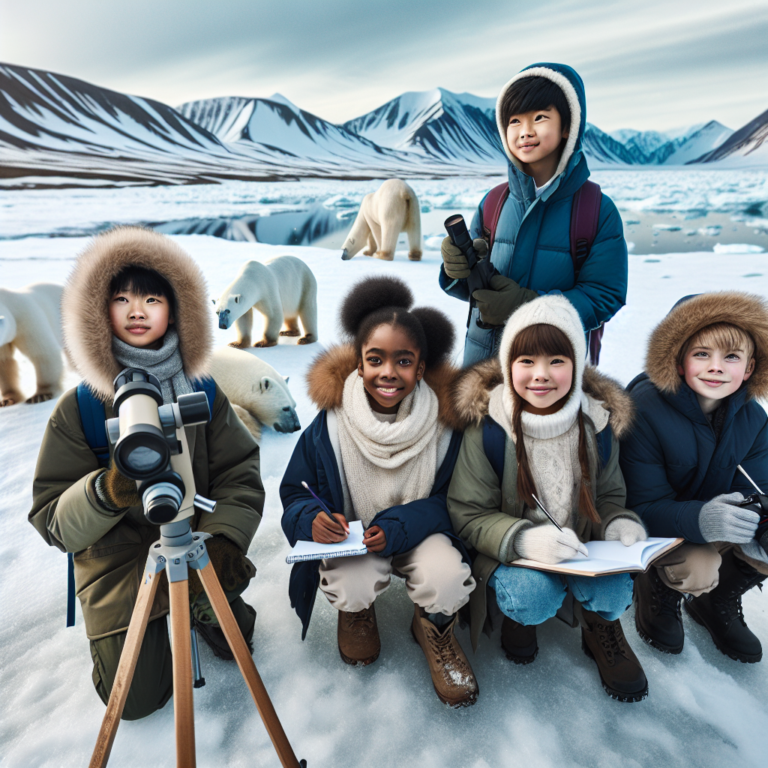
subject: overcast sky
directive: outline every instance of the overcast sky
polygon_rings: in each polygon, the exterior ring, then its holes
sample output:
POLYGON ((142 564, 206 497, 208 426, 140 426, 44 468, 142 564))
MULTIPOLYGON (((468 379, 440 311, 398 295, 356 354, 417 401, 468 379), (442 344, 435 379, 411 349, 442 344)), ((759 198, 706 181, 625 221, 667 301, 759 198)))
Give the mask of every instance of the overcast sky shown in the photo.
POLYGON ((304 109, 337 123, 359 116, 406 91, 421 91, 439 87, 493 97, 512 75, 531 62, 546 61, 569 63, 583 76, 587 91, 588 119, 605 131, 624 127, 664 130, 715 119, 736 130, 768 107, 768 4, 765 0, 589 0, 474 0, 283 0, 279 3, 259 0, 0 0, 0 61, 62 73, 116 90, 156 99, 174 106, 196 99, 230 95, 267 97, 278 91, 304 109))

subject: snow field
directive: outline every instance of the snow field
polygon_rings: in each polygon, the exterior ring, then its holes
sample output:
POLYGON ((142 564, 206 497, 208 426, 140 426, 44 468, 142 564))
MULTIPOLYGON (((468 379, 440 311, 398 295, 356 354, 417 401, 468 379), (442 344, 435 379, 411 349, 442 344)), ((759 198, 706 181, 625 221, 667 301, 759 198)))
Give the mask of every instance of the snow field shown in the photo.
MULTIPOLYGON (((481 693, 476 707, 450 711, 435 697, 422 651, 410 638, 411 603, 400 580, 376 601, 383 650, 378 661, 364 670, 343 665, 336 647, 336 612, 320 594, 306 641, 300 641, 301 624, 290 607, 287 591, 290 568, 283 560, 289 548, 280 528, 279 480, 299 434, 281 435, 265 428, 262 443, 262 475, 267 494, 264 518, 249 553, 259 572, 244 596, 257 610, 254 659, 297 756, 308 759, 310 766, 447 766, 483 768, 514 764, 559 768, 582 766, 613 768, 738 765, 750 768, 766 764, 762 735, 768 728, 768 662, 748 666, 729 660, 716 650, 704 629, 685 618, 687 640, 681 656, 665 656, 645 646, 635 633, 632 608, 623 619, 625 631, 649 678, 650 697, 635 705, 618 704, 603 693, 594 663, 581 652, 579 633, 552 619, 539 628, 540 653, 535 663, 521 668, 508 662, 500 649, 498 628, 472 655, 467 629, 458 633, 477 675, 481 693)), ((0 410, 0 558, 5 567, 0 589, 3 620, 0 624, 0 731, 2 767, 81 766, 89 760, 104 710, 90 682, 91 663, 79 608, 76 628, 65 630, 66 558, 57 550, 46 546, 25 519, 31 504, 32 482, 38 449, 53 403, 0 410)), ((440 251, 428 250, 420 263, 409 262, 403 249, 392 264, 361 257, 342 263, 336 250, 237 243, 201 236, 174 237, 201 265, 215 298, 245 260, 289 253, 304 259, 318 278, 320 343, 299 348, 291 338, 257 353, 289 379, 303 429, 317 413, 307 397, 303 375, 314 356, 338 338, 337 311, 342 297, 356 280, 374 274, 396 274, 411 284, 418 305, 433 305, 448 313, 463 340, 467 306, 444 295, 437 285, 440 251)), ((648 332, 683 294, 729 289, 768 293, 764 253, 631 255, 628 305, 607 325, 601 368, 625 384, 642 369, 648 332)), ((208 684, 195 693, 197 755, 200 766, 278 766, 278 760, 235 665, 218 661, 201 642, 202 668, 208 684)), ((0 242, 2 285, 14 289, 38 280, 63 282, 86 238, 30 238, 0 242)), ((175 766, 173 701, 144 721, 121 724, 109 764, 116 767, 149 761, 158 766, 175 766)), ((768 645, 768 607, 764 596, 754 589, 743 600, 749 625, 768 645)), ((229 342, 235 332, 214 330, 217 345, 229 342)), ((31 366, 22 360, 25 383, 31 386, 31 366)), ((69 371, 66 384, 74 387, 79 377, 69 371)), ((78 216, 90 213, 80 200, 78 216)))

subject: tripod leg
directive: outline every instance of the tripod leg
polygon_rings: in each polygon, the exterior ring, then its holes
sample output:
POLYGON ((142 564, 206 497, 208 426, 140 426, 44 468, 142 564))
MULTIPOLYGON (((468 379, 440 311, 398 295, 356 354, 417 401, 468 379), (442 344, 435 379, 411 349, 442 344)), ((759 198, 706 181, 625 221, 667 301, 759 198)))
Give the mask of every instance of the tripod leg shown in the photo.
POLYGON ((131 684, 159 581, 159 575, 147 570, 139 590, 126 637, 108 704, 90 763, 90 768, 101 768, 107 764, 131 684))
POLYGON ((176 732, 176 743, 177 765, 181 768, 194 768, 196 763, 194 721, 189 603, 188 580, 170 582, 169 587, 173 664, 174 710, 176 732))
POLYGON ((252 657, 227 600, 212 565, 209 560, 207 565, 199 571, 200 578, 215 614, 232 651, 281 762, 283 768, 299 768, 299 763, 293 751, 258 672, 252 657))

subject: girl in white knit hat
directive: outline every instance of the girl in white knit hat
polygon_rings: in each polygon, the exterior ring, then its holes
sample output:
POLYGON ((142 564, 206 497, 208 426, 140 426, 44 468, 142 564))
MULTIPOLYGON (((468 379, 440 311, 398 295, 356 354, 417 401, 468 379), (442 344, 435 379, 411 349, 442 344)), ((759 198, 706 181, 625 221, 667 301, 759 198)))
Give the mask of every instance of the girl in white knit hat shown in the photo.
POLYGON ((292 546, 300 539, 328 543, 343 541, 348 536, 348 521, 363 520, 368 555, 296 563, 291 574, 290 596, 306 632, 318 586, 338 612, 338 644, 341 657, 347 664, 368 665, 377 659, 381 649, 373 600, 389 586, 391 573, 403 577, 415 610, 411 630, 425 653, 437 696, 452 707, 474 704, 478 691, 472 669, 454 634, 457 610, 467 603, 475 584, 466 550, 453 532, 446 506, 446 494, 462 437, 450 428, 449 391, 456 372, 446 361, 455 341, 452 325, 446 316, 433 308, 410 309, 414 299, 408 287, 396 278, 379 277, 366 279, 351 289, 341 308, 341 324, 351 343, 329 349, 314 361, 308 374, 309 396, 322 411, 301 436, 282 481, 283 529, 292 546), (303 480, 323 499, 333 515, 333 521, 302 483, 303 480))
POLYGON ((502 646, 510 660, 522 665, 534 661, 538 652, 536 626, 557 613, 569 591, 574 598, 574 612, 581 625, 583 650, 596 661, 603 686, 611 696, 625 702, 639 701, 647 696, 647 680, 622 631, 619 618, 632 602, 632 580, 628 574, 588 577, 562 575, 507 565, 520 557, 552 564, 587 553, 583 542, 596 539, 619 540, 627 546, 647 537, 639 518, 625 507, 625 488, 618 462, 618 438, 631 421, 631 403, 621 386, 591 368, 585 368, 585 335, 577 311, 564 296, 548 295, 524 305, 511 316, 504 331, 498 359, 483 361, 465 372, 455 386, 456 412, 466 430, 448 494, 448 509, 456 531, 477 553, 472 570, 478 585, 470 600, 473 646, 488 619, 487 601, 490 588, 502 613, 502 646), (535 495, 556 522, 538 509, 535 495))

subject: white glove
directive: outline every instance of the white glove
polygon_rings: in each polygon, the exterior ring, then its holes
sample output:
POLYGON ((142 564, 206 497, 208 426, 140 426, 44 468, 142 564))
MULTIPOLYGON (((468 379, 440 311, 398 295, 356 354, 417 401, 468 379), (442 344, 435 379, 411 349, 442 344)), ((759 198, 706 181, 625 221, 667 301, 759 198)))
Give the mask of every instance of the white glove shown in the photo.
POLYGON ((743 494, 737 492, 729 494, 721 494, 704 504, 700 511, 698 522, 703 538, 708 542, 720 541, 741 544, 748 544, 754 537, 760 517, 758 513, 752 510, 733 505, 744 500, 743 494))
POLYGON ((543 563, 555 564, 568 559, 572 559, 580 553, 586 556, 588 553, 585 546, 580 541, 573 530, 567 528, 560 530, 552 524, 547 523, 525 529, 516 535, 513 548, 520 557, 543 563))
POLYGON ((606 528, 604 537, 606 541, 619 541, 625 546, 630 546, 640 541, 644 541, 648 538, 645 528, 639 523, 631 519, 619 517, 611 521, 606 528))

